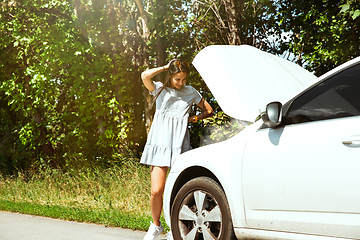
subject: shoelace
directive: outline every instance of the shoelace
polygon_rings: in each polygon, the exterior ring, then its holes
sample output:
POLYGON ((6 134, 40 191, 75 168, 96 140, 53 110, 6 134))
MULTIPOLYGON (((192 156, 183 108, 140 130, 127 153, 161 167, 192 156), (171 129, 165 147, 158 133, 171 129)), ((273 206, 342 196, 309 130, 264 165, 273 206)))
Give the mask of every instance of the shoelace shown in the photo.
POLYGON ((160 230, 160 227, 157 226, 155 229, 155 231, 153 233, 154 236, 156 236, 160 230))
POLYGON ((155 228, 153 232, 151 234, 155 236, 160 232, 161 228, 160 226, 155 226, 155 228))

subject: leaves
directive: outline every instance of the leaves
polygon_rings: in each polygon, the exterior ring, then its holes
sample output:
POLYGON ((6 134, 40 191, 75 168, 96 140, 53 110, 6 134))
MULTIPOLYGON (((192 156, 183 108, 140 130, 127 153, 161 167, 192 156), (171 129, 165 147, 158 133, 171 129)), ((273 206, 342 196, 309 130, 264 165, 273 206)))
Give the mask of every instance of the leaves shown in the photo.
POLYGON ((339 6, 341 7, 340 13, 347 14, 349 14, 353 20, 360 16, 360 12, 359 5, 356 5, 356 1, 354 0, 347 0, 345 4, 339 6))
MULTIPOLYGON (((151 111, 145 111, 147 104, 146 95, 139 74, 147 67, 159 66, 173 58, 180 58, 190 62, 198 51, 210 44, 228 44, 232 38, 272 53, 281 54, 289 50, 295 55, 295 61, 319 75, 339 64, 359 55, 359 20, 360 10, 359 2, 354 0, 324 1, 315 4, 298 0, 288 0, 274 1, 268 0, 252 1, 211 0, 203 1, 150 0, 146 2, 129 0, 115 1, 102 0, 82 1, 45 0, 40 1, 22 1, 4 0, 0 5, 0 119, 0 165, 10 169, 27 167, 39 157, 47 158, 55 166, 63 164, 65 158, 82 156, 90 160, 122 153, 130 149, 139 154, 146 139, 145 123, 151 122, 151 111)), ((236 131, 236 124, 220 114, 221 109, 194 69, 186 82, 195 87, 213 107, 218 114, 206 124, 205 129, 213 140, 231 136, 236 131), (212 134, 207 131, 214 125, 212 134)), ((191 138, 194 147, 199 142, 201 125, 190 124, 191 138)))
MULTIPOLYGON (((126 78, 124 71, 138 67, 124 59, 129 58, 121 48, 126 40, 125 36, 113 30, 115 26, 111 25, 107 9, 95 8, 98 4, 104 4, 99 0, 90 5, 73 6, 62 1, 30 1, 25 4, 15 1, 6 1, 2 3, 1 22, 1 43, 0 47, 2 59, 0 63, 2 67, 1 91, 5 104, 11 107, 8 111, 16 111, 22 120, 18 120, 12 131, 12 135, 18 132, 18 137, 21 143, 29 149, 41 150, 44 146, 50 146, 57 155, 61 157, 65 153, 81 153, 90 158, 118 151, 120 144, 128 144, 123 132, 131 132, 131 124, 116 128, 119 121, 128 122, 130 117, 125 113, 132 108, 124 108, 132 104, 132 86, 128 84, 131 80, 126 78), (102 24, 89 25, 92 21, 96 21, 95 16, 100 17, 102 24), (102 141, 107 141, 111 150, 107 153, 109 147, 104 148, 102 141), (81 12, 85 7, 95 7, 87 12, 81 12), (124 92, 129 94, 125 99, 118 96, 124 92), (71 19, 74 14, 78 14, 78 18, 71 19), (113 34, 112 38, 107 39, 109 33, 113 34), (106 47, 113 44, 112 50, 106 47), (22 127, 22 121, 27 122, 22 127), (117 92, 119 88, 125 89, 117 92)), ((108 8, 117 8, 109 3, 108 8)))
POLYGON ((360 8, 359 2, 351 0, 340 0, 324 1, 314 4, 309 2, 284 0, 280 2, 280 10, 279 17, 283 20, 284 30, 290 32, 290 49, 296 57, 295 60, 299 65, 303 66, 312 72, 319 76, 333 68, 359 55, 360 53, 360 43, 359 45, 360 36, 358 28, 360 18, 354 18, 355 11, 360 8))
POLYGON ((214 116, 210 118, 204 120, 205 134, 204 132, 205 138, 203 141, 204 143, 209 144, 215 142, 223 141, 234 136, 240 132, 243 128, 243 126, 236 120, 231 118, 224 113, 225 112, 220 111, 214 116))

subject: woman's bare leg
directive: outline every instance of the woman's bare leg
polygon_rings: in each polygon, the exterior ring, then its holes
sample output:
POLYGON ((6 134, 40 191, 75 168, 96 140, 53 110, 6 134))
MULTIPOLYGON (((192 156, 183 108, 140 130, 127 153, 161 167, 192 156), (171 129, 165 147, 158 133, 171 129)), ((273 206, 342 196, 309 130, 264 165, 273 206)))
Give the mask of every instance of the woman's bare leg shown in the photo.
POLYGON ((160 217, 162 209, 163 203, 162 195, 163 195, 168 167, 162 167, 152 166, 151 169, 151 197, 150 199, 153 223, 158 226, 160 225, 160 217))

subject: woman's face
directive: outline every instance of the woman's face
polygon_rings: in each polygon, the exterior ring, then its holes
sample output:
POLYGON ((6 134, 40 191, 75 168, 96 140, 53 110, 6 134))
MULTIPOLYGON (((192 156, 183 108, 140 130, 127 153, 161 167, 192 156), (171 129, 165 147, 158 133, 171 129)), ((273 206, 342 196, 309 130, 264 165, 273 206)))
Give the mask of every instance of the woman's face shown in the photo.
POLYGON ((171 83, 171 87, 177 89, 183 88, 182 87, 186 82, 186 81, 188 74, 184 72, 180 72, 175 74, 170 77, 171 83))

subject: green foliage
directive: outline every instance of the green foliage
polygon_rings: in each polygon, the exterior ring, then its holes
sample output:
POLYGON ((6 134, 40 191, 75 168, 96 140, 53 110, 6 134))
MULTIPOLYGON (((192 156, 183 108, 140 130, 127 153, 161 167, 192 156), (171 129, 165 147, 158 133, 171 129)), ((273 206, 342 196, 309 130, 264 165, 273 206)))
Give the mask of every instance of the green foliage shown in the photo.
POLYGON ((240 132, 244 127, 239 121, 228 116, 222 111, 220 111, 212 117, 196 123, 192 123, 191 134, 191 144, 193 148, 210 144, 226 140, 234 136, 240 132))
POLYGON ((296 56, 296 62, 311 71, 314 71, 318 76, 347 61, 360 55, 360 37, 359 24, 360 18, 357 17, 357 11, 360 7, 360 1, 333 0, 329 1, 317 1, 316 3, 293 0, 283 0, 279 2, 279 17, 283 30, 290 33, 290 49, 296 56))
POLYGON ((33 150, 29 150, 27 141, 23 142, 19 137, 19 133, 17 130, 17 125, 21 125, 24 122, 17 112, 10 109, 7 102, 4 100, 4 96, 0 93, 0 106, 3 106, 0 110, 0 162, 0 168, 4 173, 9 174, 19 169, 23 169, 28 167, 29 165, 28 159, 33 155, 37 153, 33 150))
POLYGON ((282 32, 280 27, 277 23, 277 12, 276 5, 277 1, 265 0, 260 0, 230 1, 234 4, 233 9, 236 13, 233 15, 229 14, 225 8, 225 1, 221 0, 217 0, 201 1, 195 0, 193 6, 194 13, 190 19, 190 23, 193 29, 193 34, 199 49, 211 44, 230 44, 228 36, 230 29, 230 22, 233 21, 237 28, 236 30, 240 40, 240 44, 244 44, 251 45, 260 49, 277 54, 281 54, 287 49, 284 49, 285 45, 282 44, 283 40, 281 37, 282 32))
POLYGON ((1 6, 1 35, 0 48, 1 84, 2 116, 7 118, 2 127, 7 128, 7 135, 2 138, 7 143, 17 140, 20 144, 13 145, 14 153, 4 153, 9 145, 1 145, 2 157, 8 159, 0 161, 2 165, 25 153, 31 156, 28 162, 35 161, 41 154, 51 158, 54 166, 64 164, 64 157, 72 154, 85 156, 90 160, 102 156, 110 156, 114 153, 121 153, 132 145, 129 136, 134 129, 133 110, 134 101, 133 97, 134 87, 132 83, 134 78, 132 71, 137 71, 138 67, 134 62, 127 60, 133 57, 124 50, 133 46, 127 46, 131 32, 124 33, 125 29, 120 31, 117 24, 124 24, 131 16, 122 10, 122 6, 98 0, 90 4, 78 2, 72 4, 62 1, 4 1, 1 6), (8 119, 16 113, 17 118, 8 119), (119 17, 120 21, 116 21, 115 17, 119 17), (11 122, 10 127, 6 122, 11 122), (24 150, 20 153, 20 148, 24 150))
MULTIPOLYGON (((288 50, 295 54, 297 62, 318 75, 346 61, 359 55, 359 0, 338 0, 310 2, 295 0, 234 1, 233 9, 238 14, 232 15, 226 10, 226 1, 219 0, 199 1, 153 0, 149 1, 113 0, 72 1, 54 0, 17 1, 3 0, 0 6, 0 171, 10 173, 29 168, 43 159, 54 167, 68 165, 72 162, 104 164, 115 154, 128 155, 130 151, 138 158, 146 140, 146 123, 151 122, 151 111, 147 111, 147 94, 140 79, 140 73, 147 67, 159 66, 173 58, 181 58, 190 62, 199 50, 211 44, 229 44, 231 26, 237 26, 236 32, 241 43, 248 44, 279 55, 288 50), (283 32, 289 33, 289 38, 284 38, 283 32)), ((199 146, 202 133, 212 136, 207 142, 224 139, 213 134, 209 130, 213 124, 216 133, 223 131, 227 138, 236 126, 221 124, 222 130, 216 130, 219 125, 218 120, 225 117, 217 115, 219 119, 210 121, 204 126, 198 123, 189 125, 193 147, 199 146)), ((220 115, 221 109, 195 70, 191 72, 187 82, 197 89, 220 115)), ((192 114, 197 113, 197 108, 193 107, 192 114)))
MULTIPOLYGON (((190 11, 182 9, 187 3, 166 0, 154 2, 147 6, 152 15, 149 25, 151 34, 144 53, 139 18, 139 11, 133 1, 115 1, 95 0, 90 2, 82 1, 15 1, 5 0, 1 5, 0 69, 1 73, 0 93, 2 102, 1 117, 8 119, 2 122, 2 128, 7 128, 7 133, 1 136, 5 144, 0 145, 2 172, 11 169, 29 167, 40 158, 49 159, 53 167, 66 165, 69 160, 80 157, 96 162, 101 158, 107 158, 115 153, 127 154, 129 149, 138 156, 146 140, 144 111, 145 103, 140 73, 144 68, 144 57, 149 56, 151 66, 156 66, 159 44, 158 39, 162 37, 168 60, 177 56, 190 61, 195 52, 191 45, 191 29, 185 24, 190 11), (28 159, 26 164, 11 164, 19 157, 28 159)), ((188 80, 195 85, 199 83, 194 74, 188 80)))
POLYGON ((356 0, 348 0, 342 5, 340 5, 341 9, 340 13, 349 14, 352 19, 354 20, 360 16, 360 11, 359 6, 356 6, 356 0))
POLYGON ((239 123, 239 121, 232 118, 227 115, 223 112, 221 111, 212 117, 204 120, 205 136, 206 137, 208 136, 212 142, 216 142, 223 141, 232 137, 239 133, 244 127, 243 125, 239 123))

